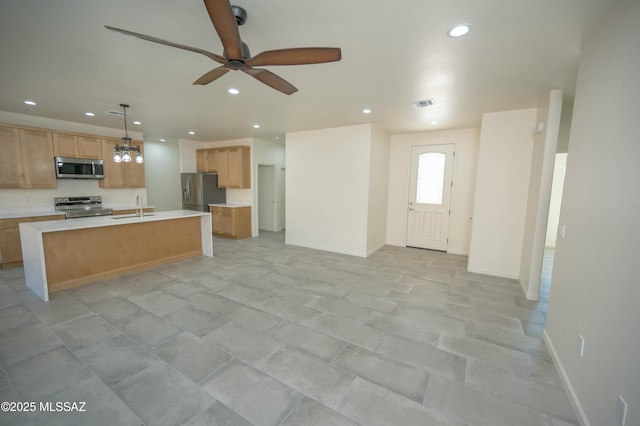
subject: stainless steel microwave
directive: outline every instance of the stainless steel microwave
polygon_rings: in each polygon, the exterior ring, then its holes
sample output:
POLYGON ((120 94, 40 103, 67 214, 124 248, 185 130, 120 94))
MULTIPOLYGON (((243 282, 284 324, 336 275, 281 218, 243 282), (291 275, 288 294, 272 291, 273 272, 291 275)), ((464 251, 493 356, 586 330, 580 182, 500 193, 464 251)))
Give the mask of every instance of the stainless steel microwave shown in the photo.
POLYGON ((104 179, 104 164, 103 160, 95 159, 81 159, 77 158, 55 157, 55 161, 56 177, 60 179, 104 179))

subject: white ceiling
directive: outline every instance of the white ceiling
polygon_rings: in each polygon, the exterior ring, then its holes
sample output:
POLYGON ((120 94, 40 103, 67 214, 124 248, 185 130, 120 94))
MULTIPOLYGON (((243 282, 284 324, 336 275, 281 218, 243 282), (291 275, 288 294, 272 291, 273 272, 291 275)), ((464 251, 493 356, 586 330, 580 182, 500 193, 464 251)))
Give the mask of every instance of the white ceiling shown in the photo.
POLYGON ((123 119, 104 114, 108 110, 120 110, 119 103, 129 103, 129 128, 143 132, 146 139, 214 141, 250 137, 282 141, 286 132, 368 123, 374 123, 392 134, 480 126, 481 113, 537 106, 539 98, 551 89, 562 88, 569 99, 573 96, 581 44, 607 14, 616 0, 232 0, 249 12, 246 24, 240 27, 240 34, 254 55, 262 51, 290 47, 341 47, 343 60, 335 63, 267 68, 295 85, 300 91, 287 97, 241 72, 232 72, 206 86, 191 85, 199 76, 219 65, 204 56, 108 31, 105 24, 222 54, 222 47, 201 0, 2 0, 0 7, 0 110, 121 129, 123 119), (461 21, 471 24, 472 32, 458 40, 447 36, 447 30, 461 21), (412 102, 433 97, 438 105, 416 110, 412 102), (24 99, 35 99, 39 104, 33 108, 23 104, 24 99), (230 86, 242 91, 235 96, 226 93, 230 86), (87 110, 97 114, 92 119, 83 115, 87 110), (362 114, 363 107, 374 110, 370 115, 362 114), (134 119, 144 122, 139 127, 131 124, 134 119))

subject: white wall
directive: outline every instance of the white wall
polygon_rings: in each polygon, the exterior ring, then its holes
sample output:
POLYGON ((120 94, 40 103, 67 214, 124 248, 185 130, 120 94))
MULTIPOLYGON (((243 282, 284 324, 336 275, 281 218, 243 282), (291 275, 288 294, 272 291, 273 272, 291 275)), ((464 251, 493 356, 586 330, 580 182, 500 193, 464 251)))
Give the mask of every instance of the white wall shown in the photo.
POLYGON ((552 186, 549 210, 548 220, 545 241, 545 247, 555 247, 559 222, 560 209, 563 189, 565 170, 567 158, 567 153, 557 153, 555 157, 552 186))
MULTIPOLYGON (((53 210, 53 197, 96 195, 102 196, 103 204, 110 207, 122 208, 134 206, 136 195, 140 194, 143 198, 145 205, 149 204, 147 200, 147 192, 146 188, 120 189, 107 189, 99 188, 97 180, 83 180, 61 179, 57 181, 57 189, 0 189, 0 210, 21 210, 42 211, 53 210)), ((99 136, 121 138, 124 134, 124 130, 120 128, 109 128, 82 123, 71 122, 40 117, 0 111, 0 123, 36 127, 55 130, 90 134, 99 136)), ((138 132, 129 131, 129 136, 137 140, 143 140, 143 135, 138 132)), ((115 125, 123 124, 122 120, 116 120, 115 125)), ((145 143, 145 156, 147 146, 145 143)), ((145 163, 145 169, 149 166, 145 163)), ((147 187, 151 183, 147 181, 147 187)))
POLYGON ((145 142, 144 147, 145 169, 145 175, 147 187, 147 194, 148 204, 154 206, 156 211, 181 210, 180 180, 179 149, 178 144, 157 142, 145 142))
POLYGON ((407 212, 409 197, 410 163, 411 146, 442 144, 456 144, 456 155, 454 163, 454 188, 452 196, 452 210, 449 234, 449 243, 448 252, 465 255, 469 253, 469 248, 474 199, 477 159, 480 129, 461 129, 463 130, 440 131, 395 135, 391 136, 389 176, 389 192, 387 230, 387 244, 401 246, 406 246, 407 212))
POLYGON ((367 229, 371 134, 371 125, 359 125, 346 127, 287 133, 286 138, 286 189, 286 243, 296 245, 364 257, 367 253, 367 229))
POLYGON ((530 176, 524 236, 521 254, 521 260, 519 281, 528 300, 538 300, 539 289, 544 251, 544 243, 547 225, 555 156, 557 146, 562 106, 562 90, 557 89, 551 91, 539 105, 538 110, 530 176))
POLYGON ((468 266, 468 271, 516 279, 519 277, 533 147, 533 135, 536 121, 537 109, 528 109, 484 114, 481 129, 476 182, 475 200, 468 266))
POLYGON ((381 129, 376 126, 371 126, 371 145, 369 179, 369 191, 367 229, 367 256, 371 254, 382 247, 386 244, 387 213, 388 207, 389 163, 390 137, 381 129))
POLYGON ((583 425, 618 425, 615 417, 617 396, 621 394, 630 405, 626 426, 640 425, 640 323, 638 266, 640 237, 640 179, 638 131, 638 115, 640 52, 638 45, 640 38, 640 3, 636 0, 621 0, 608 18, 583 46, 580 61, 560 219, 566 226, 566 236, 557 240, 545 339, 578 407, 583 425), (579 334, 585 338, 584 356, 580 358, 576 350, 579 334))
POLYGON ((179 167, 180 173, 197 173, 196 158, 196 150, 205 147, 205 143, 191 140, 180 139, 178 142, 179 150, 179 167))

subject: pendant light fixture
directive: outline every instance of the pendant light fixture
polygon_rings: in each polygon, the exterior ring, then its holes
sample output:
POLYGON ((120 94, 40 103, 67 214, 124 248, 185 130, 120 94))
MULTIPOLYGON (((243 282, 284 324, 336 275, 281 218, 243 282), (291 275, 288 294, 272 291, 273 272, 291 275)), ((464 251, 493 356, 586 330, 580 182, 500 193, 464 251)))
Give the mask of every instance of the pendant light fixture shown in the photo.
POLYGON ((123 108, 124 114, 124 122, 125 134, 122 138, 123 142, 122 146, 116 144, 113 158, 114 162, 131 162, 132 158, 132 152, 136 152, 136 163, 143 163, 143 159, 141 151, 139 147, 135 147, 131 145, 131 139, 128 134, 126 116, 126 109, 130 106, 126 104, 119 104, 123 108))

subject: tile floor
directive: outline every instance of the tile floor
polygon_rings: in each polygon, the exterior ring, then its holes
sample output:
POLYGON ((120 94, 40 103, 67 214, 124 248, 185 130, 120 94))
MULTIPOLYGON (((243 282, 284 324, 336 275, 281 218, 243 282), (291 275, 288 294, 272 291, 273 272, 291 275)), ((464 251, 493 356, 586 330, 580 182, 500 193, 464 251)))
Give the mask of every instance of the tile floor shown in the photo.
POLYGON ((0 401, 86 402, 86 412, 0 413, 0 425, 356 425, 556 426, 578 424, 567 396, 541 337, 547 308, 548 280, 540 303, 526 301, 515 281, 465 272, 467 257, 407 248, 386 247, 366 259, 284 245, 283 233, 263 233, 260 237, 236 241, 214 239, 216 257, 193 259, 56 293, 47 304, 25 289, 22 268, 0 271, 0 401))

